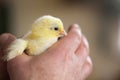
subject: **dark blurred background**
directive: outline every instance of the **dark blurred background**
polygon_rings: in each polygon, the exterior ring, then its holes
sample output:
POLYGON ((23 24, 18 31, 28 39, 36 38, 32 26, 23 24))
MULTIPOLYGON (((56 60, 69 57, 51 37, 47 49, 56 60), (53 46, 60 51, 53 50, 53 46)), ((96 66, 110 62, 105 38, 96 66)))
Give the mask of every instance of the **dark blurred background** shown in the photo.
POLYGON ((5 1, 0 1, 0 34, 4 32, 7 32, 8 30, 8 25, 9 11, 9 5, 8 7, 9 3, 8 5, 5 1))
POLYGON ((19 37, 26 33, 29 29, 34 21, 35 20, 39 17, 45 15, 52 15, 58 17, 62 19, 66 30, 67 30, 70 24, 76 23, 80 24, 82 31, 86 36, 87 37, 90 44, 90 51, 91 49, 90 55, 92 58, 94 66, 94 68, 93 72, 88 79, 89 80, 120 80, 120 0, 9 0, 0 0, 0 33, 7 32, 9 32, 19 37))

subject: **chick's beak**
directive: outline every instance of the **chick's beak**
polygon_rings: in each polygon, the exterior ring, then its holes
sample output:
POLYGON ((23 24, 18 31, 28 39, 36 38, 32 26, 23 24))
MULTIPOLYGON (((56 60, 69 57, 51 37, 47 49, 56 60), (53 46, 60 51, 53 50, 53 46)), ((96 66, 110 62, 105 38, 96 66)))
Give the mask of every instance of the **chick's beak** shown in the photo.
POLYGON ((68 34, 64 31, 60 31, 59 35, 61 36, 58 37, 58 41, 59 40, 68 34))
POLYGON ((67 34, 65 31, 61 31, 59 34, 61 37, 68 35, 67 34))

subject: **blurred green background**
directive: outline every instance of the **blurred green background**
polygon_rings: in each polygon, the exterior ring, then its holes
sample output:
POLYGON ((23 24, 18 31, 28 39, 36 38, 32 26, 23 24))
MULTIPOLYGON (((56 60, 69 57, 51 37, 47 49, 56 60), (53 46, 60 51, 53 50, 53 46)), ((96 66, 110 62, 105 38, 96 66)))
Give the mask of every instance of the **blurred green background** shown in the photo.
POLYGON ((120 0, 1 0, 0 3, 0 33, 7 32, 9 32, 19 37, 26 33, 30 28, 32 23, 39 17, 45 15, 52 15, 58 17, 62 19, 66 30, 67 30, 70 25, 74 23, 79 23, 82 30, 82 31, 87 38, 89 42, 90 46, 90 55, 92 59, 94 65, 93 72, 89 77, 87 80, 120 80, 120 0))

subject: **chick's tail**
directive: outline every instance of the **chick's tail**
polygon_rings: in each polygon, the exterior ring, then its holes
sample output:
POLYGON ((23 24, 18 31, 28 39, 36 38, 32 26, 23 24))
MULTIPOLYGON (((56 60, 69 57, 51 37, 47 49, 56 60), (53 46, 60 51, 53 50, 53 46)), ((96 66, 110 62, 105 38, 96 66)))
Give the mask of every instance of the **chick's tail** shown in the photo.
POLYGON ((16 40, 12 42, 10 46, 8 47, 7 51, 7 55, 6 55, 2 58, 6 61, 7 60, 8 61, 16 57, 17 56, 22 54, 26 48, 27 46, 27 41, 26 41, 22 39, 16 39, 16 40))

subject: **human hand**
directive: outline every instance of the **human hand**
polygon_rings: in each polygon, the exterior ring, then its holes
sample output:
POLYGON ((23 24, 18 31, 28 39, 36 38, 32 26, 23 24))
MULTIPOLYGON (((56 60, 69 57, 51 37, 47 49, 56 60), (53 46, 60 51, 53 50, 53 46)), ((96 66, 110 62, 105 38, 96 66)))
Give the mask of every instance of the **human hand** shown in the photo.
POLYGON ((82 80, 86 78, 91 72, 92 68, 92 64, 89 55, 89 48, 88 43, 83 35, 81 35, 79 28, 75 25, 73 25, 70 29, 70 30, 67 36, 62 39, 50 48, 45 52, 42 54, 38 56, 29 56, 25 54, 18 56, 15 58, 9 61, 7 65, 8 66, 8 70, 9 74, 11 80, 33 80, 31 79, 38 80, 82 80))

